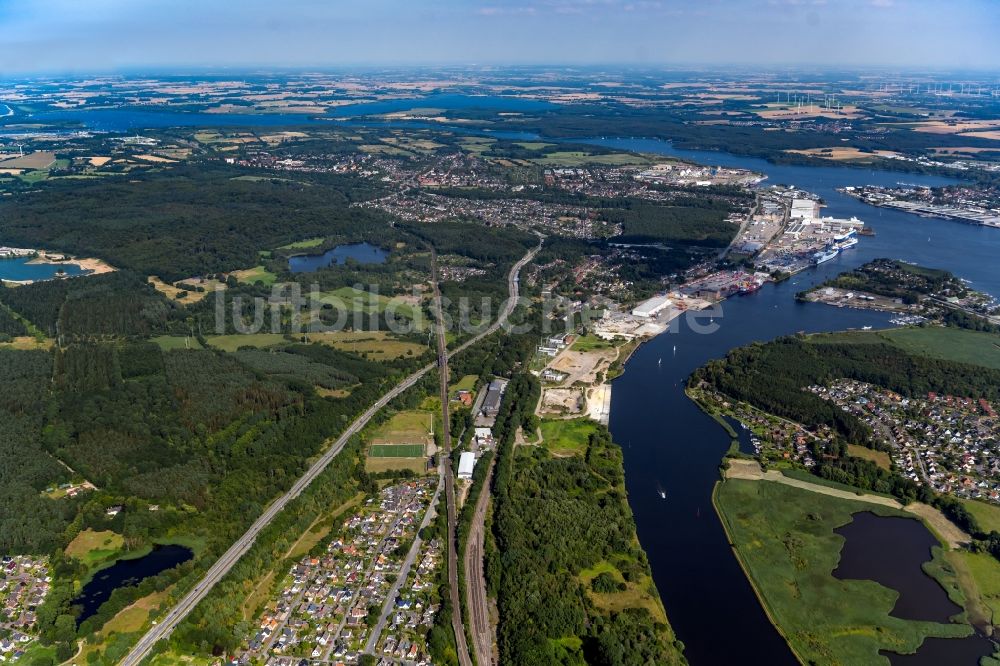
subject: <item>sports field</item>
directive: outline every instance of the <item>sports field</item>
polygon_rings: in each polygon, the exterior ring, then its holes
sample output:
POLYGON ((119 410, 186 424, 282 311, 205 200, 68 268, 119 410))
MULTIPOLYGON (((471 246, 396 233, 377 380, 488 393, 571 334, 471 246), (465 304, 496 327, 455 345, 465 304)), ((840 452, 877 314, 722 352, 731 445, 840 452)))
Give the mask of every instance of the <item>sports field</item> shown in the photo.
POLYGON ((372 445, 416 445, 423 446, 432 442, 433 414, 420 410, 408 410, 396 414, 373 434, 371 441, 372 445))
POLYGON ((372 444, 369 450, 369 456, 373 458, 415 458, 424 456, 424 444, 372 444))

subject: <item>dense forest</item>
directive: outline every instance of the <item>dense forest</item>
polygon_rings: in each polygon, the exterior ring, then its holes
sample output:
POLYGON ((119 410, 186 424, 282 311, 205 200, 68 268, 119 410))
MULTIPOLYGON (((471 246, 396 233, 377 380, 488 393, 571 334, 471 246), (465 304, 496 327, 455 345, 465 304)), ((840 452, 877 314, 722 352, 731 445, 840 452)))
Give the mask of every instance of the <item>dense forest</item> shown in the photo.
POLYGON ((8 288, 0 287, 0 303, 22 316, 43 333, 52 337, 61 336, 66 340, 99 337, 145 337, 165 330, 170 320, 182 316, 177 305, 169 302, 140 276, 126 271, 121 271, 79 279, 55 280, 8 288))
POLYGON ((372 197, 379 192, 369 181, 351 176, 327 177, 323 187, 286 180, 251 180, 235 178, 244 172, 213 164, 201 163, 159 172, 136 175, 127 181, 114 179, 50 183, 30 195, 16 195, 0 201, 0 232, 7 242, 24 246, 52 248, 78 255, 100 257, 115 266, 170 280, 249 267, 258 263, 258 251, 314 236, 342 236, 345 241, 375 237, 388 226, 388 219, 375 212, 349 207, 350 203, 372 197))
MULTIPOLYGON (((530 418, 539 393, 537 381, 527 375, 516 375, 508 388, 495 431, 500 436, 494 489, 496 500, 493 533, 498 549, 488 550, 487 573, 490 590, 497 595, 501 621, 498 632, 501 664, 546 664, 635 665, 684 663, 683 657, 667 625, 659 623, 646 609, 631 608, 618 612, 599 609, 579 578, 584 570, 604 563, 620 573, 624 582, 613 579, 615 588, 648 579, 648 564, 636 538, 633 519, 625 495, 621 450, 611 442, 609 433, 602 427, 589 440, 585 457, 552 457, 543 447, 513 448, 514 431, 530 418)), ((609 587, 606 577, 597 576, 591 584, 593 592, 602 593, 609 587)))

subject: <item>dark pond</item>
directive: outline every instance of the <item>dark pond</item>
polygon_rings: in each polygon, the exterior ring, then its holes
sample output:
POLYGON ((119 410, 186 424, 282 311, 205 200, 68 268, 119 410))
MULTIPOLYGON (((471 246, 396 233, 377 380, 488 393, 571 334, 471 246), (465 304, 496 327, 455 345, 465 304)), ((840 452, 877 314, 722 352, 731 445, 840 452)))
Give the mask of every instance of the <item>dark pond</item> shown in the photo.
POLYGON ((861 512, 854 515, 851 522, 835 530, 845 541, 838 566, 832 574, 839 579, 871 580, 898 592, 899 596, 891 614, 902 619, 947 623, 951 617, 961 612, 961 608, 950 600, 941 585, 923 571, 922 565, 932 559, 932 546, 938 545, 938 541, 919 520, 909 518, 879 516, 871 512, 861 512))
POLYGON ((191 559, 193 555, 192 549, 178 545, 156 545, 149 554, 139 558, 118 560, 112 565, 97 572, 73 601, 73 605, 83 607, 77 622, 82 622, 95 614, 102 604, 106 602, 117 588, 136 585, 145 579, 159 574, 191 559))
POLYGON ((337 246, 321 254, 306 254, 289 257, 289 268, 292 273, 303 273, 312 272, 325 267, 336 264, 344 264, 349 258, 361 264, 372 264, 383 263, 388 256, 387 252, 376 246, 365 243, 354 244, 337 246))

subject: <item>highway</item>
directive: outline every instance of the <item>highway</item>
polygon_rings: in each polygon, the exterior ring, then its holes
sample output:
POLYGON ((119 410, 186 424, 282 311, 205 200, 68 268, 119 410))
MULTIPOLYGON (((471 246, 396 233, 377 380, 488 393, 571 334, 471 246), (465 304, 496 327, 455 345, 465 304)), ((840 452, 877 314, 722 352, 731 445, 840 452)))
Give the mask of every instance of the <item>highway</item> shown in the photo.
POLYGON ((470 618, 474 652, 477 666, 491 666, 493 662, 493 650, 494 636, 489 614, 484 567, 484 526, 486 511, 490 497, 490 487, 493 470, 496 460, 495 456, 491 459, 490 467, 484 480, 484 484, 476 505, 465 554, 466 600, 470 618))
MULTIPOLYGON (((373 416, 390 402, 411 387, 439 364, 433 363, 422 367, 385 394, 352 423, 294 484, 286 493, 273 502, 236 542, 211 566, 202 579, 172 608, 150 628, 120 662, 121 666, 137 666, 160 640, 167 638, 178 625, 252 546, 258 534, 328 466, 335 456, 339 454, 350 439, 367 425, 373 416)), ((508 276, 508 286, 510 297, 495 322, 483 332, 475 336, 456 349, 453 353, 459 353, 499 329, 513 311, 519 292, 519 272, 540 250, 542 241, 513 266, 508 276)), ((459 608, 456 603, 455 615, 460 616, 459 608)), ((464 632, 460 638, 464 643, 464 632)))

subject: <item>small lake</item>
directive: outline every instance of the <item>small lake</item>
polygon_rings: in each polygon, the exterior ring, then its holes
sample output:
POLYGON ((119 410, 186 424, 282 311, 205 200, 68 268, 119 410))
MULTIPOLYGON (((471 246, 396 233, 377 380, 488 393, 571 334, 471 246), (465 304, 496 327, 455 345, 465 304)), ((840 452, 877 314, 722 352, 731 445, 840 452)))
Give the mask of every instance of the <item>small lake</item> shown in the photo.
POLYGON ((868 511, 855 514, 851 522, 834 531, 846 539, 838 566, 833 572, 834 577, 844 580, 849 579, 871 580, 898 592, 900 596, 890 614, 901 619, 946 623, 963 610, 950 600, 941 585, 923 571, 922 565, 932 559, 932 547, 940 543, 919 520, 896 516, 890 517, 880 516, 868 511))
POLYGON ((343 265, 349 258, 361 264, 375 264, 384 263, 388 256, 388 252, 376 246, 366 243, 353 244, 337 246, 321 254, 313 254, 297 255, 289 258, 289 268, 292 273, 308 273, 333 265, 343 265))
POLYGON ((112 565, 97 572, 72 602, 73 605, 83 607, 77 623, 82 622, 95 614, 103 603, 107 601, 116 588, 138 585, 144 579, 154 576, 190 560, 193 556, 193 550, 179 545, 156 545, 150 553, 140 558, 118 560, 112 565))
POLYGON ((30 280, 37 281, 53 279, 60 271, 64 274, 70 276, 82 275, 87 273, 76 264, 68 263, 32 263, 30 258, 14 258, 12 259, 0 259, 0 279, 12 281, 23 281, 30 280))
MULTIPOLYGON (((940 544, 921 521, 912 518, 879 516, 871 512, 861 512, 854 515, 852 522, 834 530, 846 539, 838 566, 833 572, 834 577, 844 580, 850 579, 871 580, 898 592, 899 596, 891 612, 892 616, 908 620, 948 623, 950 618, 963 610, 951 601, 939 583, 923 571, 922 565, 932 559, 932 547, 940 544)), ((965 638, 927 638, 914 654, 903 655, 885 650, 879 651, 895 666, 933 666, 947 664, 975 666, 983 656, 992 655, 995 648, 992 642, 984 636, 974 634, 965 638)))

